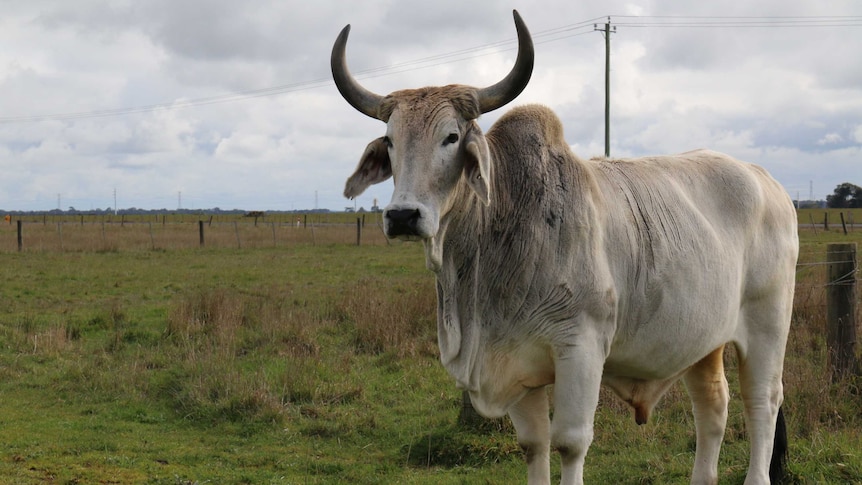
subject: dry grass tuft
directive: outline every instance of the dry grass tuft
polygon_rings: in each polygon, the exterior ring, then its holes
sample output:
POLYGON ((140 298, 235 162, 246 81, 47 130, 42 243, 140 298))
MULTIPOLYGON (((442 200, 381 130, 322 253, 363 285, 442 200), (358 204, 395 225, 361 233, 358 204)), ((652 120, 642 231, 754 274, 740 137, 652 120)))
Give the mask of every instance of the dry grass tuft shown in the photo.
POLYGON ((196 291, 184 297, 169 311, 165 338, 175 345, 182 363, 182 371, 174 374, 163 387, 169 398, 185 417, 195 420, 215 420, 271 422, 284 419, 287 403, 319 397, 310 383, 303 379, 316 375, 308 371, 319 358, 320 346, 315 339, 316 333, 324 324, 311 309, 291 301, 289 294, 273 288, 266 292, 250 294, 223 288, 196 291), (280 371, 250 370, 251 364, 273 356, 283 357, 287 368, 280 371))
POLYGON ((355 327, 355 345, 358 352, 377 354, 391 352, 400 358, 424 355, 436 355, 436 296, 429 280, 423 279, 396 282, 381 278, 364 278, 345 291, 339 306, 342 312, 355 327))

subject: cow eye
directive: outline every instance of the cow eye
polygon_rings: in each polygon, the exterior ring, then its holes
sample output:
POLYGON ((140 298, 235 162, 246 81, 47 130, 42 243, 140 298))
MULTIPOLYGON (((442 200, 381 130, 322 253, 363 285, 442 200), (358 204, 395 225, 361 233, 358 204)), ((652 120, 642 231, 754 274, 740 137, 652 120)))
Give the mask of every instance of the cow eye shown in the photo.
POLYGON ((388 136, 384 136, 382 140, 385 145, 389 148, 392 148, 393 145, 390 138, 388 136))
POLYGON ((456 133, 452 133, 448 135, 448 136, 444 141, 443 146, 456 143, 459 139, 459 135, 456 133))

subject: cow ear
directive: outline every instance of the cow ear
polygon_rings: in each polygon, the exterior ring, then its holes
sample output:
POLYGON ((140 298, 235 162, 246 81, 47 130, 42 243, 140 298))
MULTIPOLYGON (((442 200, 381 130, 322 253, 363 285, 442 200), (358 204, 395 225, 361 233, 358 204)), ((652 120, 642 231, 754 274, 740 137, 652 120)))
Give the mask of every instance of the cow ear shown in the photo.
POLYGON ((369 143, 361 157, 358 165, 355 171, 348 179, 345 186, 344 196, 350 199, 352 199, 360 195, 371 185, 382 182, 390 178, 392 174, 390 161, 388 153, 388 147, 385 142, 383 136, 369 143))
POLYGON ((490 204, 490 155, 487 143, 481 131, 477 128, 471 129, 466 136, 465 153, 465 159, 463 173, 469 186, 486 206, 490 204))

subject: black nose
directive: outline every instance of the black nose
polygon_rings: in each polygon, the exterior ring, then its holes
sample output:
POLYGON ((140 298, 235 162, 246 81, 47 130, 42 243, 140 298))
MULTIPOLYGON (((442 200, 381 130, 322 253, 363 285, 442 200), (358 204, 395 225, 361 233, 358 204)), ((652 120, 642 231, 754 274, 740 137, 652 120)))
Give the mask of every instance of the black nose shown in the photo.
POLYGON ((418 231, 417 227, 420 216, 419 209, 394 209, 386 211, 384 216, 388 222, 387 232, 389 237, 406 236, 418 236, 418 231))

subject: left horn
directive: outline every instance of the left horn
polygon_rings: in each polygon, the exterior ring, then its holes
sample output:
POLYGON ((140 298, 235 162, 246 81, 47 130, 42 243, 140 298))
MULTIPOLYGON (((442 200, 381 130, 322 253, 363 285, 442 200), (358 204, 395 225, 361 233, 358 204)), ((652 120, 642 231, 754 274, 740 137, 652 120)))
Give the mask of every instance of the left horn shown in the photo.
POLYGON ((345 55, 347 38, 350 30, 350 25, 346 25, 338 36, 333 47, 331 55, 331 68, 335 84, 344 99, 360 112, 372 118, 379 119, 378 112, 379 106, 383 97, 365 89, 354 79, 347 68, 345 55))
POLYGON ((518 54, 512 71, 501 81, 491 86, 481 89, 477 91, 480 107, 480 112, 485 113, 500 108, 511 101, 520 94, 527 85, 530 79, 534 63, 534 49, 530 34, 518 12, 514 9, 513 13, 518 37, 518 54))

